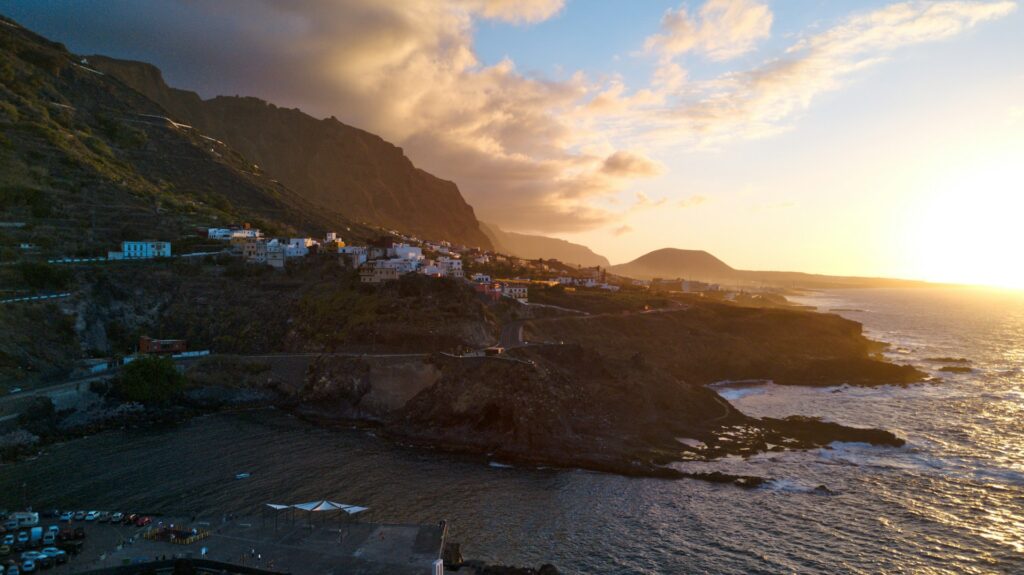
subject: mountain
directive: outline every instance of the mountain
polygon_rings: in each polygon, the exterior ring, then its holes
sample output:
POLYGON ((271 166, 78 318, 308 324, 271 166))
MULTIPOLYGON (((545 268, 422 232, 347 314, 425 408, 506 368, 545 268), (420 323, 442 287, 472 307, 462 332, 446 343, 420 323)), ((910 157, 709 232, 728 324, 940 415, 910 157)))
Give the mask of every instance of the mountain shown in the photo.
POLYGON ((560 239, 537 235, 531 235, 505 231, 493 224, 481 222, 481 230, 487 235, 495 249, 499 252, 527 259, 556 259, 565 263, 579 265, 587 267, 598 266, 605 268, 610 267, 610 262, 605 257, 595 253, 588 247, 560 239))
POLYGON ((217 97, 204 101, 196 93, 167 86, 159 69, 150 64, 90 55, 87 59, 91 66, 118 79, 160 105, 173 120, 189 125, 237 150, 269 174, 313 203, 343 214, 349 219, 399 230, 429 239, 443 239, 466 245, 490 248, 491 243, 481 230, 472 208, 464 199, 453 182, 440 179, 413 165, 400 148, 371 133, 345 124, 334 118, 317 119, 296 109, 281 108, 253 97, 217 97))
POLYGON ((608 269, 614 274, 643 279, 662 278, 683 278, 707 281, 724 281, 735 278, 737 271, 706 251, 698 250, 687 250, 672 248, 664 248, 644 255, 630 262, 612 266, 608 269))
POLYGON ((44 256, 100 255, 124 239, 178 239, 206 225, 251 222, 273 233, 322 232, 348 223, 338 212, 324 209, 272 179, 233 148, 190 127, 169 120, 161 106, 111 76, 90 67, 60 44, 46 39, 8 20, 0 18, 0 220, 19 223, 0 232, 0 259, 13 259, 6 246, 29 242, 44 256))
POLYGON ((705 251, 664 248, 646 254, 632 261, 612 266, 608 269, 612 274, 641 279, 663 278, 668 279, 681 278, 735 285, 768 285, 784 287, 817 289, 875 287, 916 287, 932 285, 926 282, 899 279, 825 275, 797 272, 737 270, 705 251))

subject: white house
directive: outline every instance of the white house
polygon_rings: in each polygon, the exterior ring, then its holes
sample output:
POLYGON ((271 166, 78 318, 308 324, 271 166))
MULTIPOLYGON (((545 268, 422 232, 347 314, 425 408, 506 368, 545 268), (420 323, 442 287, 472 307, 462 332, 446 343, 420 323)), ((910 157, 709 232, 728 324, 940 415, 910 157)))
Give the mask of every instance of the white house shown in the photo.
POLYGON ((572 285, 574 282, 574 278, 567 276, 560 276, 553 279, 560 284, 565 285, 572 285))
POLYGON ((263 236, 259 229, 251 228, 247 228, 243 229, 231 229, 229 238, 258 238, 263 236))
POLYGON ((488 284, 492 282, 492 279, 490 275, 480 273, 476 273, 471 276, 472 281, 477 283, 488 284))
POLYGON ((523 304, 528 303, 528 286, 524 284, 513 284, 505 284, 502 288, 502 295, 516 300, 523 304))
POLYGON ((232 236, 232 230, 228 228, 208 228, 208 239, 229 240, 232 236))
POLYGON ((335 232, 328 232, 325 234, 325 238, 324 243, 336 242, 338 240, 337 233, 335 232))
POLYGON ((446 276, 451 277, 460 278, 464 277, 464 274, 461 260, 454 258, 442 257, 438 259, 438 266, 444 270, 446 276))
POLYGON ((621 287, 614 285, 605 283, 600 286, 600 288, 608 291, 615 292, 619 291, 621 287))
POLYGON ((142 241, 123 241, 121 245, 121 252, 112 251, 108 252, 108 259, 112 260, 129 259, 150 259, 164 257, 171 257, 171 242, 151 240, 146 240, 142 241))
POLYGON ((273 239, 266 243, 266 264, 278 269, 283 269, 285 266, 286 253, 285 252, 285 247, 278 239, 273 239))
POLYGON ((388 254, 393 257, 402 259, 415 260, 422 260, 423 256, 422 252, 422 248, 404 244, 396 244, 388 249, 388 254))
POLYGON ((311 247, 318 244, 311 238, 290 238, 288 243, 284 248, 285 257, 300 257, 308 255, 310 246, 311 247))

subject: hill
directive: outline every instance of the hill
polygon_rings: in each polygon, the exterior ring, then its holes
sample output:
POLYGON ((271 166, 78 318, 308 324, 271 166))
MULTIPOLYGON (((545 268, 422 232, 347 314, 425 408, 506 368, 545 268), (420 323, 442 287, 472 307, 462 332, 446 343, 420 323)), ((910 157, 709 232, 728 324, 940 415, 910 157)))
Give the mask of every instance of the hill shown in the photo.
POLYGON ((504 231, 493 224, 481 222, 481 230, 487 235, 495 249, 499 252, 526 259, 556 259, 564 263, 588 267, 597 266, 608 268, 611 264, 605 257, 595 253, 586 246, 555 238, 504 231))
POLYGON ((172 122, 159 105, 119 81, 90 67, 60 45, 4 19, 0 22, 0 221, 17 223, 0 230, 0 259, 11 260, 18 256, 13 247, 28 242, 43 256, 99 256, 126 239, 179 239, 206 225, 251 222, 273 233, 321 232, 347 224, 339 213, 324 209, 272 179, 235 149, 189 126, 172 122))
POLYGON ((686 250, 671 248, 664 248, 644 255, 628 263, 611 266, 610 271, 615 274, 642 279, 663 278, 677 278, 698 279, 704 281, 726 281, 737 277, 735 270, 708 252, 700 250, 686 250))
POLYGON ((919 287, 935 285, 927 282, 901 279, 811 274, 800 272, 741 270, 735 269, 706 251, 665 248, 644 255, 630 262, 610 266, 609 271, 614 274, 641 279, 663 278, 668 279, 680 278, 734 285, 768 285, 782 287, 816 289, 878 287, 919 287))
POLYGON ((317 119, 298 110, 282 108, 253 97, 217 97, 204 101, 196 93, 167 86, 159 69, 150 64, 89 55, 90 66, 117 78, 158 104, 176 121, 187 124, 233 147, 308 201, 330 210, 345 214, 349 219, 404 231, 426 238, 443 239, 470 246, 489 248, 491 243, 481 231, 472 208, 462 197, 456 185, 415 167, 400 148, 371 133, 345 124, 334 118, 317 119))

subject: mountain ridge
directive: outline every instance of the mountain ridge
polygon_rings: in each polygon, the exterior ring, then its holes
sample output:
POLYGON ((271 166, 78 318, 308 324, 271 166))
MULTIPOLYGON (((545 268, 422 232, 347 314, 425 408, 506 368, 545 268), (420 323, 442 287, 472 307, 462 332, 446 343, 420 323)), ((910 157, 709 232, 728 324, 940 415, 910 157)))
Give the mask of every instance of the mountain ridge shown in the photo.
POLYGON ((437 177, 415 166, 402 150, 376 134, 342 123, 335 118, 317 119, 297 109, 283 108, 255 97, 219 96, 204 100, 197 93, 167 86, 158 67, 148 63, 94 55, 86 57, 91 66, 115 77, 164 108, 174 121, 190 125, 236 149, 271 175, 313 203, 343 214, 349 219, 400 230, 429 239, 442 239, 471 246, 490 248, 492 243, 481 230, 472 207, 464 199, 455 183, 437 177))
POLYGON ((607 258, 594 252, 589 247, 558 238, 505 231, 493 223, 481 222, 481 229, 489 238, 496 251, 526 259, 556 259, 564 263, 588 267, 599 266, 607 269, 611 264, 607 258))

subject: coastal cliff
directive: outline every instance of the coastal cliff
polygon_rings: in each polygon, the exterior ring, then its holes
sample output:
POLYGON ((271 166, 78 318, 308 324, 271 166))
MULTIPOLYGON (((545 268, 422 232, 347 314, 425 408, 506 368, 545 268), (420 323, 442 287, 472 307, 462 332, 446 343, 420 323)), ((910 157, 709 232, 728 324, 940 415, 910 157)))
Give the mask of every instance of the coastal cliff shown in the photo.
POLYGON ((526 325, 527 340, 574 342, 613 357, 625 358, 637 354, 676 377, 692 384, 706 384, 724 380, 769 379, 780 385, 828 386, 841 384, 860 385, 904 384, 924 380, 925 374, 914 367, 890 363, 879 358, 884 346, 865 337, 860 324, 833 314, 825 314, 793 309, 758 308, 695 300, 675 311, 632 314, 606 314, 532 322, 526 325))

